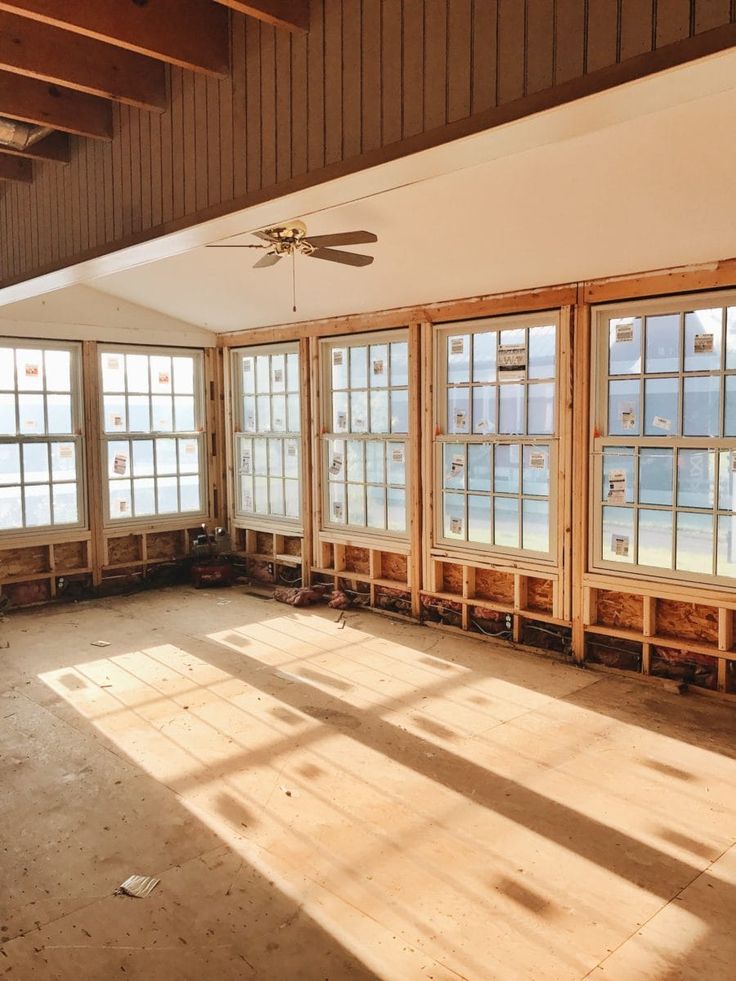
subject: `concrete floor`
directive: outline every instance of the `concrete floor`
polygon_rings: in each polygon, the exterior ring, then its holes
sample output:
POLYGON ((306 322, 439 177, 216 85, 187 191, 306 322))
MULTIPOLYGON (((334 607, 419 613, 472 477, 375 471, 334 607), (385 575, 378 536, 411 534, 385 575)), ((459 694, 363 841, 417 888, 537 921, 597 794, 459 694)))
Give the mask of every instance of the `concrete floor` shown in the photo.
POLYGON ((297 611, 232 590, 200 592, 181 587, 113 600, 11 615, 0 629, 0 717, 0 976, 31 981, 127 978, 214 981, 234 979, 583 979, 731 979, 736 978, 736 715, 731 704, 666 692, 364 613, 348 613, 344 625, 327 609, 297 611), (131 873, 158 875, 162 883, 148 899, 114 897, 113 889, 131 873))

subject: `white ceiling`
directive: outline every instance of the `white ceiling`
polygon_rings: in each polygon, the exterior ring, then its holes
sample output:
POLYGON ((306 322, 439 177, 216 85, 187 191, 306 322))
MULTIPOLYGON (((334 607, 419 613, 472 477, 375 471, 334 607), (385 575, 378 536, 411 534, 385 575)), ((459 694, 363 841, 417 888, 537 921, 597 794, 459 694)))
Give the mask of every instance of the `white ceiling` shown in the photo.
POLYGON ((122 317, 134 318, 138 307, 172 318, 157 326, 180 332, 186 323, 217 332, 301 321, 716 260, 736 255, 736 196, 733 192, 733 162, 736 157, 736 52, 731 51, 521 121, 366 171, 26 284, 0 292, 1 317, 10 320, 53 318, 69 322, 69 284, 86 283, 90 294, 130 302, 122 317), (294 216, 305 217, 312 234, 364 228, 378 233, 378 244, 355 249, 376 255, 373 266, 357 270, 300 256, 297 260, 298 313, 291 312, 290 262, 258 271, 251 268, 258 254, 249 250, 206 249, 206 241, 255 241, 246 232, 294 216))

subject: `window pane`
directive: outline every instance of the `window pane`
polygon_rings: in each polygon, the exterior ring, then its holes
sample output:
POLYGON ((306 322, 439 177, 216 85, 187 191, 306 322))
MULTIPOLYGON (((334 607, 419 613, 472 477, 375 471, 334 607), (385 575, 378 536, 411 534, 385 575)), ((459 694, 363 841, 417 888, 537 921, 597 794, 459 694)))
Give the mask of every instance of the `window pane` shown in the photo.
POLYGON ((370 362, 369 383, 372 388, 388 387, 389 366, 388 361, 388 346, 384 344, 379 345, 372 345, 370 348, 370 362))
POLYGON ((258 394, 256 397, 256 409, 257 429, 261 432, 270 432, 272 427, 271 416, 271 401, 270 396, 258 394))
POLYGON ((357 433, 364 433, 368 432, 368 399, 367 392, 363 391, 351 391, 350 396, 350 431, 357 433))
POLYGON ((384 483, 385 477, 384 443, 375 441, 370 441, 365 444, 366 462, 366 481, 370 483, 384 483))
MULTIPOLYGON (((20 448, 18 444, 0 444, 0 485, 10 485, 20 483, 20 448)), ((0 521, 0 528, 2 524, 0 521)))
POLYGON ((519 448, 518 444, 506 445, 500 444, 495 447, 494 455, 495 459, 494 475, 495 493, 519 493, 519 448))
POLYGON ((194 394, 194 359, 190 357, 173 357, 174 389, 175 393, 179 395, 194 394))
POLYGON ((677 532, 676 565, 677 570, 711 574, 713 570, 713 518, 711 514, 696 514, 680 511, 677 515, 677 532))
POLYGON ((72 414, 71 399, 70 395, 56 394, 46 396, 47 406, 47 431, 52 434, 70 434, 72 430, 72 414))
POLYGON ((342 440, 332 440, 328 442, 329 451, 328 462, 328 480, 333 481, 345 481, 345 442, 342 440))
POLYGON ((555 374, 555 326, 542 326, 529 328, 529 355, 528 378, 553 378, 555 374))
POLYGON ((0 528, 10 530, 22 527, 23 523, 21 497, 21 491, 19 486, 14 487, 0 487, 0 528))
POLYGON ((545 553, 549 550, 549 505, 548 501, 523 500, 523 519, 522 548, 545 553))
POLYGON ((155 454, 156 452, 156 471, 158 475, 172 475, 178 473, 177 445, 175 440, 171 439, 160 439, 156 441, 155 454))
POLYGON ((496 380, 496 332, 490 332, 476 333, 473 338, 473 382, 492 382, 496 380))
POLYGON ((406 493, 403 489, 390 487, 387 490, 387 528, 391 531, 404 532, 406 529, 406 493))
POLYGON ((736 375, 725 376, 725 413, 724 436, 736 436, 736 375))
POLYGON ((270 359, 268 355, 258 355, 255 360, 256 366, 256 392, 259 394, 266 394, 270 392, 270 359))
POLYGON ((298 519, 300 515, 300 505, 299 480, 287 479, 284 481, 285 491, 285 512, 287 517, 298 519))
MULTIPOLYGON (((332 389, 346 389, 348 380, 347 368, 348 356, 347 348, 333 348, 331 352, 332 380, 332 389)), ((350 354, 354 354, 357 349, 353 348, 350 354)), ((362 355, 357 356, 362 358, 362 355)))
POLYGON ((714 496, 714 464, 715 456, 714 452, 704 449, 689 450, 681 449, 678 454, 678 481, 677 504, 681 507, 704 508, 712 508, 714 496))
POLYGON ((41 435, 45 433, 44 414, 44 400, 43 395, 27 394, 20 394, 18 398, 20 433, 32 435, 41 435))
POLYGON ((43 354, 41 350, 27 349, 16 349, 17 386, 19 391, 41 391, 43 387, 43 354))
POLYGON ((145 477, 133 480, 133 491, 134 513, 136 517, 150 516, 156 514, 155 483, 151 477, 145 477))
POLYGON ((346 432, 348 428, 348 397, 346 392, 335 392, 332 397, 333 407, 333 432, 346 432))
POLYGON ((398 486, 404 486, 406 482, 405 467, 405 444, 391 443, 387 447, 387 471, 388 469, 387 483, 398 486))
POLYGON ((492 537, 491 498, 487 496, 468 494, 468 541, 484 544, 491 544, 492 537))
POLYGON ((245 397, 243 401, 243 418, 245 431, 252 432, 256 431, 256 406, 255 397, 245 397))
POLYGON ((300 408, 300 398, 299 394, 292 393, 287 396, 287 416, 288 414, 287 428, 289 432, 297 433, 301 431, 300 408))
POLYGON ((609 382, 608 430, 609 435, 632 435, 640 433, 640 413, 639 409, 640 391, 640 381, 628 380, 626 381, 613 381, 609 382))
POLYGON ((300 388, 299 373, 299 364, 298 353, 287 353, 287 385, 288 391, 294 393, 299 392, 300 388))
MULTIPOLYGON (((368 388, 368 349, 362 346, 351 348, 349 352, 350 372, 350 387, 355 388, 368 388)), ((338 387, 344 387, 340 385, 338 387)))
POLYGON ((14 395, 0 394, 0 434, 5 435, 16 435, 16 407, 14 395))
POLYGON ((524 414, 525 386, 521 384, 506 384, 499 387, 499 433, 508 434, 523 434, 525 431, 524 414))
POLYGON ((284 515, 284 510, 283 480, 279 478, 270 478, 269 485, 270 513, 273 515, 284 515))
POLYGON ((172 398, 169 396, 154 396, 152 398, 152 430, 160 432, 172 432, 174 427, 172 398))
POLYGON ((686 314, 685 321, 685 354, 684 367, 686 371, 712 371, 720 368, 723 313, 722 308, 701 310, 686 314))
POLYGON ((172 392, 172 367, 171 358, 167 356, 150 356, 151 382, 151 392, 162 394, 172 392))
POLYGON ((719 453, 719 509, 736 511, 736 450, 726 450, 719 453))
POLYGON ((107 433, 123 432, 127 430, 126 421, 125 398, 117 396, 105 396, 103 401, 104 417, 104 428, 107 433))
POLYGON ((684 435, 694 435, 717 436, 720 431, 719 418, 720 404, 720 377, 686 377, 684 381, 683 428, 684 435))
POLYGON ((287 417, 286 396, 279 394, 273 396, 271 400, 271 424, 274 432, 285 432, 287 428, 287 417))
POLYGON ((619 318, 610 320, 609 331, 609 374, 615 375, 640 373, 641 367, 641 318, 619 318))
POLYGON ((649 373, 678 372, 680 367, 680 329, 681 323, 679 314, 674 315, 652 316, 646 318, 646 350, 645 371, 649 373))
POLYGON ((472 491, 491 492, 491 447, 472 443, 468 448, 468 489, 472 491))
POLYGON ((618 504, 631 503, 635 500, 634 465, 634 449, 629 447, 612 447, 604 450, 602 460, 603 467, 602 494, 603 500, 611 504, 618 504))
POLYGON ((178 484, 177 477, 160 477, 157 481, 157 501, 159 513, 173 513, 179 510, 178 491, 178 484))
POLYGON ((241 494, 240 498, 242 511, 248 513, 254 512, 254 503, 253 480, 249 477, 243 477, 241 480, 241 494))
MULTIPOLYGON (((127 369, 127 391, 130 393, 148 393, 150 389, 150 377, 149 358, 145 355, 136 355, 128 354, 127 356, 117 355, 115 357, 122 366, 124 358, 127 369)), ((108 391, 114 391, 119 390, 111 387, 108 391)))
POLYGON ((78 522, 79 518, 77 498, 77 488, 75 483, 54 484, 52 491, 53 501, 53 516, 54 524, 73 524, 78 522))
POLYGON ((640 448, 639 457, 639 499, 641 504, 671 506, 673 494, 672 486, 673 478, 673 451, 665 448, 640 448))
POLYGON ((45 350, 45 359, 46 390, 53 392, 71 392, 71 357, 70 352, 61 350, 45 350))
POLYGON ((150 408, 149 397, 146 395, 134 395, 128 397, 127 403, 128 407, 128 432, 150 432, 150 408))
POLYGON ((644 435, 660 436, 677 434, 679 430, 679 378, 656 378, 645 380, 644 435))
POLYGON ((283 393, 286 389, 286 371, 285 356, 282 354, 274 354, 271 358, 271 391, 274 393, 283 393))
POLYGON ((523 493, 528 495, 549 496, 549 479, 550 475, 549 464, 549 448, 545 446, 524 446, 523 451, 523 493))
POLYGON ((639 513, 638 546, 638 558, 639 564, 669 569, 672 564, 672 511, 666 511, 642 509, 639 513))
POLYGON ((132 497, 130 480, 116 480, 109 483, 109 495, 110 517, 114 520, 122 520, 129 519, 133 516, 132 507, 132 497))
POLYGON ((258 476, 265 476, 268 471, 268 463, 267 440, 262 438, 258 438, 253 441, 254 459, 253 457, 254 474, 258 476))
POLYGON ((264 476, 256 476, 253 481, 254 491, 254 498, 255 512, 259 514, 268 514, 268 479, 264 476))
POLYGON ((408 390, 393 390, 391 393, 391 433, 408 433, 409 426, 408 421, 408 390))
POLYGON ((15 391, 15 360, 11 349, 0 344, 0 390, 11 391, 15 391))
POLYGON ((298 479, 300 475, 299 460, 299 445, 297 440, 293 439, 287 439, 284 444, 284 473, 287 478, 298 479))
POLYGON ((466 433, 470 431, 469 420, 469 389, 448 389, 447 396, 447 429, 448 433, 466 433))
POLYGON ((242 362, 242 380, 243 392, 246 394, 255 394, 255 359, 250 356, 244 356, 242 362))
POLYGON ((367 502, 367 526, 378 529, 384 529, 386 526, 386 493, 383 487, 377 487, 369 485, 366 492, 367 502))
POLYGON ((108 453, 108 476, 113 479, 119 477, 126 477, 130 475, 130 446, 128 441, 111 441, 107 443, 108 453))
POLYGON ((736 517, 730 516, 719 516, 718 521, 718 541, 717 564, 717 575, 722 576, 736 577, 736 517))
POLYGON ((494 497, 494 541, 497 546, 519 548, 519 499, 494 497))
POLYGON ((462 444, 452 444, 446 443, 443 448, 443 462, 444 486, 449 489, 464 489, 465 485, 465 451, 462 444))
POLYGON ((176 430, 181 432, 194 431, 195 427, 195 408, 193 396, 176 396, 174 400, 175 406, 175 416, 176 430))
POLYGON ((366 524, 365 501, 365 487, 361 484, 349 484, 347 489, 348 497, 348 521, 350 524, 362 526, 366 524))
POLYGON ((357 440, 349 440, 347 443, 347 480, 361 483, 365 481, 364 467, 364 442, 357 440))
POLYGON ((24 491, 26 520, 26 527, 44 526, 51 524, 51 507, 50 488, 48 484, 26 486, 24 491))
POLYGON ((23 446, 23 459, 24 475, 26 483, 33 482, 49 482, 49 470, 48 445, 44 443, 40 444, 31 443, 23 446))
POLYGON ((491 434, 496 432, 496 386, 475 386, 472 391, 473 407, 473 434, 491 434))
POLYGON ((385 433, 389 432, 389 392, 386 390, 373 390, 370 395, 371 428, 371 432, 376 433, 385 433))
POLYGON ((464 515, 464 496, 460 494, 444 493, 443 522, 443 537, 450 539, 466 540, 466 533, 464 515))
POLYGON ((727 370, 736 368, 736 307, 729 307, 726 312, 726 334, 727 332, 726 365, 727 370))
POLYGON ((451 384, 459 384, 468 383, 470 379, 470 335, 449 335, 447 339, 447 381, 451 384))
POLYGON ((149 477, 154 475, 154 454, 153 441, 147 440, 137 440, 132 442, 133 458, 133 473, 135 477, 149 477))
POLYGON ((633 535, 633 523, 634 513, 633 509, 613 506, 605 506, 602 510, 602 556, 604 560, 632 564, 634 560, 633 535))
POLYGON ((545 434, 550 434, 554 432, 554 384, 535 384, 528 386, 528 420, 527 431, 530 435, 545 434))
POLYGON ((390 347, 391 353, 391 385, 397 387, 408 386, 408 343, 403 342, 393 342, 390 347))

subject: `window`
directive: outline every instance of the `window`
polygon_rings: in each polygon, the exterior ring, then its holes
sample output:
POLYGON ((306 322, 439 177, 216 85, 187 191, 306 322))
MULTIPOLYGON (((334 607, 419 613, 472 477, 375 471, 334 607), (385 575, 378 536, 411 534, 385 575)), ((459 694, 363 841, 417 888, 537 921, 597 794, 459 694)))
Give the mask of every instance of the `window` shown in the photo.
POLYGON ((330 527, 359 529, 373 533, 388 532, 405 538, 407 533, 407 461, 409 424, 408 337, 406 330, 369 336, 364 335, 322 342, 325 399, 323 409, 323 465, 323 509, 325 524, 330 527))
POLYGON ((733 581, 736 577, 736 308, 711 295, 700 300, 676 299, 597 312, 595 358, 597 377, 593 450, 595 508, 593 508, 594 564, 668 577, 733 581))
POLYGON ((299 355, 297 344, 268 348, 250 349, 234 352, 235 406, 236 429, 235 452, 237 481, 236 494, 236 516, 247 518, 257 517, 280 523, 299 522, 301 515, 300 476, 301 472, 299 355))
POLYGON ((103 460, 107 471, 107 517, 110 523, 183 514, 200 516, 206 512, 204 486, 204 453, 203 364, 200 352, 104 347, 101 351, 103 460))
POLYGON ((440 433, 435 440, 437 483, 441 494, 435 533, 446 544, 465 544, 490 551, 527 553, 539 558, 551 558, 555 535, 551 506, 554 495, 557 451, 557 317, 548 313, 540 316, 467 322, 443 327, 438 333, 436 424, 440 433))
POLYGON ((84 520, 82 485, 81 392, 79 346, 46 342, 2 340, 0 344, 0 530, 4 532, 17 530, 81 526, 84 520))

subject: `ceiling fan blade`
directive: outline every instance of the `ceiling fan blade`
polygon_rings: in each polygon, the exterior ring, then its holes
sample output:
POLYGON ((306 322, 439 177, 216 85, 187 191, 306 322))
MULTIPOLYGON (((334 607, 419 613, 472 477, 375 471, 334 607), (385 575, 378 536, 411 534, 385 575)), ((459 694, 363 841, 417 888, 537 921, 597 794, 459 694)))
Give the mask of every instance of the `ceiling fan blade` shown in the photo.
POLYGON ((377 242, 378 238, 376 234, 366 231, 356 231, 330 234, 318 236, 308 236, 307 241, 316 247, 323 247, 339 245, 356 245, 377 242))
POLYGON ((234 248, 263 249, 268 247, 264 245, 244 244, 209 244, 204 247, 211 248, 234 248))
POLYGON ((369 265, 374 262, 374 257, 350 252, 343 252, 335 249, 323 248, 317 248, 309 257, 331 261, 357 267, 361 267, 369 265))
POLYGON ((273 241, 273 236, 264 231, 257 231, 252 233, 254 236, 266 241, 271 242, 273 241))
POLYGON ((274 253, 268 253, 262 257, 254 264, 253 268, 262 268, 272 266, 279 262, 282 257, 281 255, 274 253))

